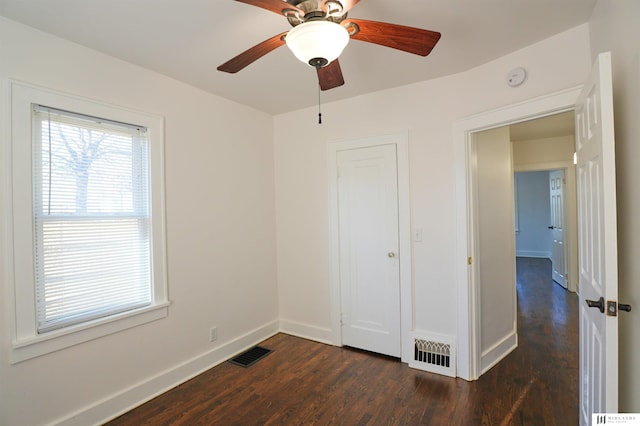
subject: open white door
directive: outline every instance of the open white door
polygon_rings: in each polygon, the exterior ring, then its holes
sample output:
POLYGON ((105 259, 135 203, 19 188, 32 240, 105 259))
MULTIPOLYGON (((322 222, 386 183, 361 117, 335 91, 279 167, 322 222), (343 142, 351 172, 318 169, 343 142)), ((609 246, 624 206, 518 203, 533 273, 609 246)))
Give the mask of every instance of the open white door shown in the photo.
POLYGON ((615 413, 618 409, 618 336, 617 303, 618 293, 616 195, 611 61, 609 52, 598 56, 589 79, 585 84, 576 104, 576 134, 578 194, 580 329, 580 425, 590 425, 593 413, 615 413))
POLYGON ((549 171, 550 214, 551 223, 550 227, 552 235, 552 250, 551 254, 552 268, 552 279, 565 288, 567 287, 565 260, 564 225, 565 218, 564 197, 564 191, 566 180, 564 174, 564 170, 549 171))

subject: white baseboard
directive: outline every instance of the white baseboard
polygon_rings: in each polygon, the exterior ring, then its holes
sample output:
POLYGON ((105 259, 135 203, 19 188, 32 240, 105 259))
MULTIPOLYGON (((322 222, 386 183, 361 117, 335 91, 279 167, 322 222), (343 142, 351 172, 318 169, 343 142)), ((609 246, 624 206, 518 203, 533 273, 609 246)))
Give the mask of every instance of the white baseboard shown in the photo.
POLYGON ((82 409, 71 415, 53 422, 54 425, 73 426, 100 425, 146 402, 184 382, 223 362, 279 332, 279 321, 273 321, 265 325, 245 334, 210 351, 200 355, 137 384, 82 409))
POLYGON ((332 336, 332 331, 331 329, 319 327, 303 323, 280 319, 280 331, 284 333, 330 345, 334 345, 331 338, 332 336))
POLYGON ((490 369, 517 347, 517 332, 514 330, 493 346, 482 353, 481 358, 481 374, 483 374, 490 369))

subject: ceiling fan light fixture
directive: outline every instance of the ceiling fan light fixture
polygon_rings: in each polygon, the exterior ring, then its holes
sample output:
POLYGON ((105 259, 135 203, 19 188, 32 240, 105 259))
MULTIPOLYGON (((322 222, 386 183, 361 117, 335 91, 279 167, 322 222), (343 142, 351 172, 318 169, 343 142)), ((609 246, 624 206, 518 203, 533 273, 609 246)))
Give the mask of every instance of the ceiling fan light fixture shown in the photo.
POLYGON ((314 67, 327 65, 338 58, 348 43, 350 38, 348 31, 342 25, 329 21, 310 21, 298 25, 291 29, 286 36, 286 44, 296 57, 302 62, 314 67))

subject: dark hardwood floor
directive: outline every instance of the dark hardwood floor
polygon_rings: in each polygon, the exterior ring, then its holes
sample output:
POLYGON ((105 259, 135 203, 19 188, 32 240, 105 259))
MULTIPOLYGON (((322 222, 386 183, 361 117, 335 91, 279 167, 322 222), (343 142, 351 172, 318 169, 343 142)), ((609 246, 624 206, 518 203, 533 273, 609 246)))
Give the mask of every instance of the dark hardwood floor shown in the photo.
POLYGON ((396 359, 347 348, 334 347, 279 333, 260 345, 273 349, 272 353, 249 368, 223 363, 112 421, 107 425, 299 425, 303 424, 332 425, 578 425, 578 347, 577 296, 552 283, 549 260, 518 257, 517 267, 519 347, 474 383, 409 368, 396 359))

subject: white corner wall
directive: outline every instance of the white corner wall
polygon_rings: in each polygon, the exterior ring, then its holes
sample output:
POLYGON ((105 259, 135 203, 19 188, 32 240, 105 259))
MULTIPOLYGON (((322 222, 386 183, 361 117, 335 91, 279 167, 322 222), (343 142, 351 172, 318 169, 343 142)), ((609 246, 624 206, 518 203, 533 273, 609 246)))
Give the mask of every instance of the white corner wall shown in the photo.
POLYGON ((504 126, 475 133, 470 144, 470 159, 473 164, 471 174, 472 199, 470 203, 474 211, 473 220, 473 231, 474 249, 470 254, 473 258, 473 273, 475 284, 475 293, 478 301, 480 373, 483 374, 496 364, 517 347, 517 313, 515 247, 513 163, 509 127, 504 126))
MULTIPOLYGON (((438 335, 456 336, 457 306, 456 268, 467 259, 456 259, 456 234, 465 230, 456 228, 456 160, 452 136, 454 120, 582 84, 591 68, 587 25, 582 25, 476 68, 454 75, 323 105, 323 125, 317 125, 317 111, 311 108, 280 115, 275 118, 275 162, 279 303, 281 320, 299 325, 298 330, 310 337, 331 336, 329 271, 330 245, 328 205, 326 144, 332 141, 409 130, 409 142, 412 228, 423 228, 423 242, 413 242, 413 298, 414 328, 438 335), (508 70, 522 65, 529 71, 526 84, 516 88, 509 87, 504 80, 508 70)), ((343 69, 347 85, 350 78, 349 69, 343 69)))
POLYGON ((621 412, 640 412, 640 364, 637 359, 640 351, 640 264, 637 260, 640 256, 640 222, 637 215, 640 210, 640 192, 637 187, 640 180, 640 168, 637 163, 640 155, 640 44, 640 4, 637 0, 598 0, 589 24, 590 30, 592 58, 601 52, 611 51, 614 93, 614 111, 616 146, 619 274, 619 302, 633 305, 634 310, 629 313, 621 312, 619 320, 619 408, 621 412))
POLYGON ((56 423, 85 425, 98 423, 172 386, 276 332, 278 316, 276 274, 273 141, 273 117, 212 95, 163 76, 7 20, 0 17, 1 151, 0 222, 0 423, 4 426, 38 425, 56 423), (165 125, 166 214, 169 296, 171 304, 167 318, 16 364, 9 364, 10 326, 8 242, 6 236, 9 205, 7 176, 9 131, 8 78, 99 101, 163 116, 165 125), (209 343, 210 326, 218 326, 218 341, 209 343))

